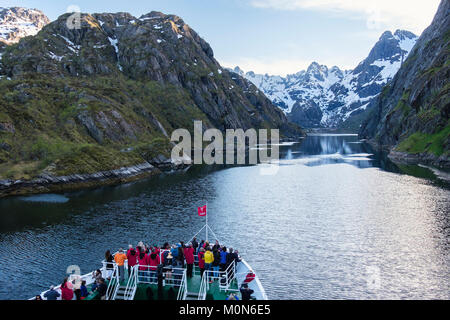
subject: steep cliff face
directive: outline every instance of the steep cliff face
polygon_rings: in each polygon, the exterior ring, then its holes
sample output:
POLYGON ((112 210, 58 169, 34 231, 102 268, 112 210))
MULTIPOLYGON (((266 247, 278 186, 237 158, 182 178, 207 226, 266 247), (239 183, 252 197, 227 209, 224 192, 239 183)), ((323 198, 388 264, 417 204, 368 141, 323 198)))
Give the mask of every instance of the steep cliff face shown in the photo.
POLYGON ((392 156, 401 157, 400 152, 416 155, 416 158, 440 165, 448 165, 450 127, 449 122, 450 108, 449 91, 450 63, 449 59, 450 47, 450 1, 443 0, 440 5, 437 13, 430 27, 425 30, 414 47, 411 53, 394 78, 383 90, 381 94, 373 103, 374 109, 362 126, 360 132, 361 137, 371 139, 380 145, 395 149, 392 156))
POLYGON ((178 16, 169 16, 155 11, 138 19, 126 13, 81 15, 81 29, 68 29, 66 24, 69 13, 63 16, 43 29, 39 35, 5 51, 3 58, 3 72, 9 77, 14 79, 32 73, 62 77, 89 76, 114 76, 119 73, 131 79, 142 81, 150 80, 187 90, 196 104, 208 117, 215 126, 221 129, 228 128, 244 128, 270 126, 280 127, 286 123, 285 117, 257 90, 251 92, 254 101, 250 102, 244 92, 214 58, 212 48, 178 16))
POLYGON ((70 14, 66 14, 44 27, 36 36, 24 38, 17 44, 6 46, 1 59, 0 102, 0 178, 18 179, 90 173, 127 167, 147 162, 156 163, 159 155, 168 156, 170 151, 169 137, 172 131, 178 128, 192 129, 194 120, 202 120, 205 127, 228 128, 279 128, 284 136, 296 136, 304 134, 298 126, 289 123, 282 111, 277 108, 250 82, 223 69, 214 58, 212 48, 179 17, 152 12, 137 19, 128 13, 80 15, 80 28, 73 29, 67 23, 70 14))

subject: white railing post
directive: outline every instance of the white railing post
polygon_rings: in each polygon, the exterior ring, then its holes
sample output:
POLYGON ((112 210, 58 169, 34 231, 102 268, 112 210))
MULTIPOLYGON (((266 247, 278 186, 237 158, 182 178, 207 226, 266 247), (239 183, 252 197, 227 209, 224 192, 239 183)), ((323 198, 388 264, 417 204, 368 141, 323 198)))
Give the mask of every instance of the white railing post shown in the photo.
POLYGON ((187 278, 186 269, 185 271, 184 269, 183 274, 180 284, 178 293, 177 300, 185 300, 187 295, 187 278))
POLYGON ((201 280, 201 283, 198 296, 198 300, 206 300, 206 295, 208 290, 207 287, 208 285, 207 276, 208 278, 207 273, 208 270, 204 270, 206 271, 204 272, 201 280))
POLYGON ((117 264, 114 264, 113 267, 113 272, 111 276, 111 278, 108 284, 106 295, 106 300, 111 300, 111 298, 113 298, 116 292, 119 285, 119 281, 118 270, 117 264), (114 285, 113 283, 114 281, 114 285))
POLYGON ((127 285, 125 289, 124 296, 124 300, 131 300, 134 296, 137 286, 137 279, 135 275, 136 273, 136 266, 132 266, 131 269, 130 276, 128 280, 127 285))

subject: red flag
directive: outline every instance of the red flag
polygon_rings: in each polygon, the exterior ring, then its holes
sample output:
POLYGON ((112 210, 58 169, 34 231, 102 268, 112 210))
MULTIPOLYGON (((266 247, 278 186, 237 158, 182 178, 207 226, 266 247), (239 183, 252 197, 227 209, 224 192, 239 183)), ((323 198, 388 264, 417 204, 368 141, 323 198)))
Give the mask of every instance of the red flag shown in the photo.
POLYGON ((207 206, 205 205, 201 207, 198 207, 198 215, 201 216, 206 216, 207 212, 207 206))

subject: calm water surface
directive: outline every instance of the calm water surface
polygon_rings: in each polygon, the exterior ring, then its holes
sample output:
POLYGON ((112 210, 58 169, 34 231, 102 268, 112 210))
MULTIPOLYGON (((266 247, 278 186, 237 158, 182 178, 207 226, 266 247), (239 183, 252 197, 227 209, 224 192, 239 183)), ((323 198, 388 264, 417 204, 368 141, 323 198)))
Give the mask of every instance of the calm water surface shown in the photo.
POLYGON ((154 244, 170 241, 188 240, 202 226, 203 220, 196 215, 196 207, 208 202, 210 223, 220 240, 237 248, 258 274, 270 299, 450 299, 450 220, 450 189, 448 183, 439 179, 429 169, 415 166, 397 166, 353 136, 309 136, 300 143, 281 147, 282 159, 277 175, 260 175, 261 166, 237 167, 207 172, 203 169, 193 169, 187 173, 154 178, 130 184, 67 194, 0 199, 0 299, 26 299, 61 281, 69 265, 78 264, 84 274, 98 267, 106 249, 113 249, 142 240, 154 244))

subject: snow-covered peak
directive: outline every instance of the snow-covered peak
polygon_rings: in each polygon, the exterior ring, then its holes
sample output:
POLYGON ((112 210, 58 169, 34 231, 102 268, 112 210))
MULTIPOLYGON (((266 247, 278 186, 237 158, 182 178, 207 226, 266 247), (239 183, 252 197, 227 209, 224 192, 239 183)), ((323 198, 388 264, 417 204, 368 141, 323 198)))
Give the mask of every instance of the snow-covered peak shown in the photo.
POLYGON ((238 66, 236 66, 232 71, 242 76, 244 75, 244 71, 238 66))
POLYGON ((409 54, 414 46, 418 38, 416 35, 408 31, 402 30, 397 30, 394 35, 394 36, 398 41, 400 49, 408 53, 409 54))
POLYGON ((413 33, 409 31, 405 30, 399 30, 399 29, 395 31, 394 36, 396 38, 400 40, 410 39, 414 39, 418 37, 413 33))
POLYGON ((325 65, 320 65, 320 64, 316 62, 312 62, 308 68, 307 71, 307 73, 325 73, 329 70, 328 69, 325 65))
POLYGON ((10 44, 18 42, 21 38, 37 34, 44 26, 50 22, 48 18, 39 10, 16 7, 4 8, 0 7, 0 42, 10 44))
POLYGON ((246 73, 238 67, 231 71, 238 73, 252 82, 261 90, 277 105, 297 123, 306 127, 311 126, 317 126, 334 127, 347 120, 352 114, 365 109, 371 101, 380 93, 383 86, 393 78, 413 47, 418 37, 409 31, 398 30, 393 33, 389 31, 384 32, 367 57, 353 70, 341 70, 337 65, 330 68, 317 62, 313 62, 307 69, 284 77, 256 74, 250 71, 246 73))

